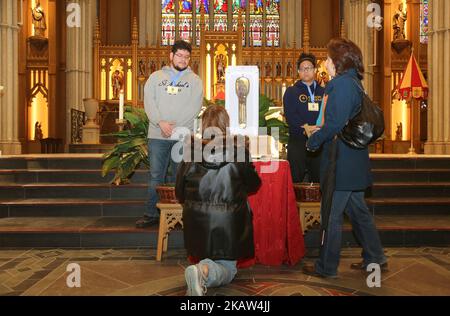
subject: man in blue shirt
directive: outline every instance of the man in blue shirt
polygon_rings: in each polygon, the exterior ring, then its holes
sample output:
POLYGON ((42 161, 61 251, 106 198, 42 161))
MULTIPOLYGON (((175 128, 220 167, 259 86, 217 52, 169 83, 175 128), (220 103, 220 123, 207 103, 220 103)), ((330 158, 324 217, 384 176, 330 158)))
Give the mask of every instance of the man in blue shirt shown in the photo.
POLYGON ((307 133, 307 129, 315 127, 320 111, 320 107, 325 89, 319 85, 315 79, 316 75, 316 59, 315 55, 302 53, 299 58, 297 65, 300 80, 286 90, 284 97, 284 112, 289 128, 288 159, 290 164, 293 181, 295 183, 307 181, 317 183, 319 182, 320 176, 319 170, 320 166, 320 152, 310 152, 306 150, 306 145, 308 138, 307 133), (307 173, 309 177, 305 179, 307 173))

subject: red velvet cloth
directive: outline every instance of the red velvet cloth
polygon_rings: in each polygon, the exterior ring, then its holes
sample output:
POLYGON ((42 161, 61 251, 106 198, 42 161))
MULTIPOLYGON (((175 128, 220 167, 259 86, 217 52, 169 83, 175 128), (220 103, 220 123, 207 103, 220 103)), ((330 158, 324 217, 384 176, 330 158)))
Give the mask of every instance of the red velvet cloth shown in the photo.
MULTIPOLYGON (((300 229, 300 222, 290 170, 289 162, 280 160, 280 161, 265 162, 259 161, 253 162, 262 181, 262 185, 257 193, 249 197, 249 202, 253 212, 253 217, 255 252, 255 258, 238 261, 238 268, 246 268, 255 264, 259 264, 271 266, 278 266, 283 264, 294 265, 298 263, 305 255, 305 248, 303 236, 300 229)), ((192 263, 197 263, 199 259, 188 257, 192 263)))
POLYGON ((253 162, 262 181, 262 185, 257 193, 249 197, 249 202, 253 212, 254 235, 255 251, 255 258, 251 260, 239 261, 238 267, 247 267, 256 263, 271 266, 277 266, 284 264, 295 265, 305 256, 305 248, 303 236, 300 229, 300 222, 292 180, 291 176, 289 163, 286 161, 279 161, 265 162, 259 161, 253 162), (271 169, 276 170, 276 172, 266 172, 271 169))

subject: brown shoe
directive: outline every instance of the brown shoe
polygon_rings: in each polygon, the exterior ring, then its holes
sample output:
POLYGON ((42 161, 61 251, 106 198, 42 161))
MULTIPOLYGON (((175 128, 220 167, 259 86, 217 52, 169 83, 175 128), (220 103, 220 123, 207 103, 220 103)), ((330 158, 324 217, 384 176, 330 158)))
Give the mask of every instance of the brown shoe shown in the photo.
MULTIPOLYGON (((351 269, 356 270, 362 270, 366 271, 367 270, 367 266, 362 262, 357 262, 359 263, 352 263, 350 266, 351 269)), ((386 262, 380 265, 380 267, 382 272, 387 272, 388 270, 388 263, 386 262)))
POLYGON ((136 221, 136 228, 144 228, 148 227, 157 226, 159 225, 159 218, 154 218, 144 215, 143 217, 136 221))
POLYGON ((316 271, 314 266, 312 265, 304 265, 302 268, 302 272, 307 275, 315 277, 324 278, 333 278, 331 279, 337 278, 337 276, 333 276, 325 275, 321 274, 316 271))

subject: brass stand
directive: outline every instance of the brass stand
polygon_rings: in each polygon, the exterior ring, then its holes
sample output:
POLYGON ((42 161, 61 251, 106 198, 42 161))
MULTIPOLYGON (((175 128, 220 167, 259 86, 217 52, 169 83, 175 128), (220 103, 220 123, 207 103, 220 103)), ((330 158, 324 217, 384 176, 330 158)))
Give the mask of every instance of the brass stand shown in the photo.
POLYGON ((127 121, 123 119, 122 120, 118 119, 116 119, 116 123, 119 127, 119 131, 123 131, 125 124, 126 126, 127 121))

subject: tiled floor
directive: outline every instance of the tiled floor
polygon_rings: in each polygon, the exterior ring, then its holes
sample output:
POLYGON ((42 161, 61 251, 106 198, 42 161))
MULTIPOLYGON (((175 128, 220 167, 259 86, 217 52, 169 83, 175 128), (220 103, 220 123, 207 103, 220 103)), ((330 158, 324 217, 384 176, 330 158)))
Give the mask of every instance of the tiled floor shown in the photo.
MULTIPOLYGON (((63 295, 185 295, 184 269, 188 264, 184 251, 170 251, 161 263, 155 261, 155 249, 130 249, 90 250, 50 249, 44 250, 33 249, 29 250, 0 250, 0 295, 30 295, 34 296, 63 295), (70 273, 66 271, 69 263, 77 263, 81 269, 81 288, 71 288, 67 287, 67 279, 70 273)), ((389 258, 389 272, 382 274, 381 288, 369 288, 366 283, 366 276, 362 272, 349 269, 349 263, 359 261, 360 250, 355 248, 345 248, 342 253, 339 278, 335 280, 326 280, 310 277, 301 273, 302 262, 296 266, 268 267, 258 265, 249 269, 241 270, 232 284, 219 289, 210 289, 207 295, 248 296, 261 295, 265 296, 310 295, 450 295, 450 248, 387 248, 386 253, 389 258)), ((304 262, 313 261, 317 253, 313 251, 305 258, 304 262)))

